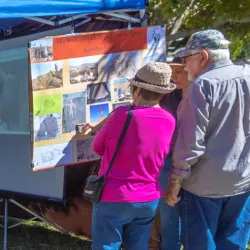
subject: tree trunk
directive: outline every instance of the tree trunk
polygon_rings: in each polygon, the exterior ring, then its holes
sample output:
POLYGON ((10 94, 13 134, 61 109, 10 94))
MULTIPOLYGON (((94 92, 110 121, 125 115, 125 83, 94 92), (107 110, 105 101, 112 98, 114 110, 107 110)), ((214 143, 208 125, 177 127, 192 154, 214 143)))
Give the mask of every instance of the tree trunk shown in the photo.
MULTIPOLYGON (((174 22, 172 27, 171 28, 171 33, 170 31, 169 35, 173 35, 177 33, 181 27, 183 22, 188 14, 189 14, 190 10, 194 3, 194 0, 191 0, 190 4, 189 5, 183 13, 178 16, 175 20, 175 22, 174 22)), ((168 47, 171 46, 172 42, 173 41, 169 41, 168 43, 168 47)), ((168 51, 167 52, 168 54, 168 51)))

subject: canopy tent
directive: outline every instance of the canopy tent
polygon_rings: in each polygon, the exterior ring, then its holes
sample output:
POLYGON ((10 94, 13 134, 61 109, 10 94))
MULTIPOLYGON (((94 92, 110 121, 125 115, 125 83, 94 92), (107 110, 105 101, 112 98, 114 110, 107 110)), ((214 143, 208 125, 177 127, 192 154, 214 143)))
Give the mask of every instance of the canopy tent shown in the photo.
MULTIPOLYGON (((62 29, 67 28, 71 25, 75 32, 88 32, 102 30, 122 29, 129 27, 132 22, 134 26, 144 26, 146 23, 145 7, 148 1, 146 0, 0 0, 0 40, 9 40, 0 42, 0 51, 10 50, 9 48, 5 49, 4 44, 8 44, 11 50, 24 46, 28 46, 28 34, 44 37, 43 31, 49 32, 51 30, 52 35, 57 34, 55 29, 64 26, 62 29), (19 39, 10 39, 20 37, 20 45, 19 39)), ((24 135, 20 136, 12 135, 12 138, 7 140, 15 145, 8 147, 4 146, 8 151, 11 147, 11 154, 16 157, 9 157, 6 162, 2 161, 1 166, 7 169, 7 174, 3 175, 5 179, 10 177, 12 173, 17 173, 18 180, 24 180, 31 191, 33 186, 40 190, 44 190, 43 185, 50 189, 54 190, 56 186, 60 194, 55 197, 49 193, 44 195, 47 202, 57 199, 61 199, 65 200, 74 194, 75 196, 76 182, 80 185, 84 183, 89 171, 90 166, 86 166, 87 164, 72 167, 72 171, 68 171, 70 167, 52 170, 46 173, 32 173, 25 161, 30 157, 29 152, 29 135, 24 135), (42 185, 37 185, 35 176, 39 175, 39 181, 42 185), (17 152, 21 154, 23 158, 17 157, 17 152), (22 171, 21 167, 26 168, 27 165, 27 171, 22 171), (18 165, 14 160, 14 158, 18 158, 18 165), (47 182, 52 178, 53 182, 47 182), (26 142, 23 140, 25 136, 26 142), (20 147, 18 143, 22 143, 20 147), (58 184, 62 183, 62 187, 58 184), (24 151, 20 150, 21 147, 24 151)), ((11 186, 15 179, 13 179, 7 187, 1 181, 0 196, 6 198, 0 200, 4 202, 5 209, 4 226, 4 249, 7 249, 7 237, 8 201, 9 197, 13 198, 18 197, 20 200, 26 196, 29 200, 37 200, 40 193, 33 190, 31 196, 29 191, 25 191, 21 181, 15 181, 15 187, 11 186)), ((11 72, 17 71, 20 67, 22 73, 26 78, 19 78, 20 82, 16 81, 13 89, 8 91, 11 95, 13 90, 18 93, 16 86, 21 85, 21 81, 28 84, 27 75, 27 67, 23 71, 19 61, 18 67, 12 64, 11 59, 8 65, 5 62, 1 63, 7 66, 11 64, 11 72)), ((43 218, 18 203, 14 203, 12 199, 10 207, 14 204, 42 220, 43 218)), ((28 104, 28 98, 23 98, 22 103, 28 104)), ((14 99, 9 98, 11 106, 14 99)), ((26 67, 26 63, 22 61, 22 65, 26 67)))
POLYGON ((12 1, 0 0, 0 17, 3 18, 29 17, 34 16, 43 16, 62 15, 83 14, 87 14, 100 12, 122 10, 129 10, 144 9, 147 2, 146 0, 83 0, 10 0, 12 1))
MULTIPOLYGON (((145 14, 145 7, 149 1, 145 0, 0 0, 0 40, 9 40, 0 42, 0 51, 11 50, 8 48, 4 48, 4 44, 14 48, 28 46, 28 35, 45 37, 42 32, 46 32, 46 36, 55 35, 61 32, 68 34, 70 32, 69 25, 73 28, 75 32, 88 32, 102 30, 108 30, 128 28, 132 23, 135 26, 145 26, 148 18, 145 14), (67 28, 69 31, 58 31, 67 28), (56 29, 63 26, 67 26, 60 29, 56 29)), ((78 187, 82 186, 88 176, 91 165, 88 163, 76 166, 52 170, 45 173, 35 173, 28 171, 29 166, 26 161, 30 156, 30 139, 29 135, 25 135, 19 136, 13 135, 8 141, 14 144, 9 147, 4 146, 15 157, 9 157, 6 161, 2 161, 1 166, 5 168, 7 174, 3 175, 5 179, 10 178, 12 173, 18 176, 18 180, 6 181, 8 188, 1 180, 0 196, 5 198, 0 200, 4 202, 5 211, 4 222, 4 249, 7 249, 7 227, 9 197, 11 197, 10 206, 15 211, 14 205, 26 211, 30 213, 37 218, 44 221, 43 217, 39 216, 41 210, 37 214, 18 203, 13 200, 13 197, 21 200, 26 197, 29 200, 33 200, 37 201, 42 194, 36 190, 53 190, 53 196, 49 191, 43 195, 45 200, 51 204, 51 201, 58 200, 66 201, 69 197, 76 196, 79 191, 78 187), (33 192, 25 190, 26 186, 33 192), (23 156, 21 158, 16 155, 19 153, 23 156), (18 158, 18 165, 14 159, 14 158, 18 158), (39 177, 39 183, 35 180, 39 177)), ((25 59, 18 60, 18 66, 15 64, 2 62, 7 67, 9 64, 12 72, 20 70, 25 77, 15 78, 13 89, 7 90, 12 96, 12 91, 18 93, 17 85, 21 85, 22 81, 28 85, 27 74, 28 68, 25 59), (21 63, 25 69, 19 67, 21 63)), ((28 98, 23 98, 22 103, 28 104, 28 98)), ((9 98, 11 106, 16 107, 12 102, 13 98, 9 98)), ((20 209, 16 214, 20 216, 20 209)), ((9 82, 5 86, 10 86, 9 82)))
MULTIPOLYGON (((2 57, 0 68, 0 73, 5 72, 0 77, 1 89, 0 93, 1 107, 0 114, 4 117, 4 107, 3 103, 17 111, 15 119, 18 122, 23 119, 29 122, 28 105, 29 107, 28 90, 28 59, 27 57, 28 41, 42 38, 48 36, 70 34, 70 25, 73 26, 75 32, 90 32, 104 30, 124 29, 132 22, 137 23, 132 26, 141 26, 143 19, 146 1, 144 0, 116 0, 62 0, 58 1, 52 0, 14 0, 8 1, 4 0, 0 0, 0 41, 0 49, 2 57), (16 108, 22 106, 27 115, 21 115, 20 110, 16 108), (9 84, 10 75, 15 77, 13 84, 9 84), (21 98, 10 98, 17 94, 21 98), (17 113, 21 116, 17 120, 17 113), (17 87, 23 90, 22 94, 17 87), (1 79, 4 74, 4 81, 1 79), (5 102, 8 98, 9 102, 5 102), (5 87, 3 91, 3 84, 5 87)), ((29 145, 24 148, 28 152, 23 153, 23 167, 28 169, 28 165, 24 160, 29 159, 30 148, 29 127, 23 136, 11 135, 14 139, 19 140, 22 145, 29 145), (25 143, 23 137, 27 139, 25 143)), ((6 162, 2 161, 0 167, 7 169, 9 174, 16 171, 9 171, 5 166, 10 166, 20 169, 20 164, 7 162, 13 158, 7 156, 6 162)), ((16 192, 26 193, 19 190, 19 186, 15 189, 6 188, 3 185, 0 190, 16 192)), ((21 150, 14 150, 12 145, 11 148, 11 153, 15 155, 21 150)), ((55 169, 55 175, 59 176, 60 169, 55 169)), ((64 195, 64 190, 60 190, 60 196, 64 195)), ((9 136, 9 134, 3 134, 0 133, 1 136, 9 136)), ((5 112, 6 116, 10 113, 8 108, 8 112, 5 112)), ((31 182, 32 182, 32 178, 28 178, 31 182)), ((19 144, 14 143, 16 147, 19 144)), ((6 150, 10 150, 5 146, 6 150)))
MULTIPOLYGON (((77 27, 91 21, 92 16, 88 15, 95 14, 104 14, 109 20, 116 21, 125 21, 133 23, 141 23, 141 19, 143 18, 145 6, 148 4, 148 0, 74 0, 12 0, 10 1, 0 0, 0 30, 6 36, 10 35, 14 27, 30 20, 51 26, 58 27, 70 22, 75 21, 77 27), (140 12, 139 18, 136 18, 129 13, 133 11, 140 12)), ((102 16, 98 16, 97 19, 106 19, 102 16)))
MULTIPOLYGON (((132 26, 141 26, 144 19, 145 0, 140 0, 135 3, 131 0, 60 0, 62 1, 48 0, 32 0, 33 4, 30 0, 19 0, 8 1, 0 0, 0 41, 0 49, 2 57, 0 68, 3 72, 4 80, 0 79, 1 86, 0 101, 4 104, 16 111, 15 115, 15 119, 8 118, 10 111, 4 113, 4 105, 1 105, 0 118, 6 115, 6 119, 19 121, 23 119, 29 124, 29 119, 28 109, 29 105, 28 92, 28 41, 34 40, 49 36, 66 34, 70 34, 70 25, 73 26, 75 32, 91 32, 103 30, 126 29, 131 22, 137 23, 132 26), (9 76, 15 76, 14 84, 9 84, 9 76), (26 111, 26 115, 22 115, 22 112, 15 107, 23 107, 22 111, 26 111), (44 7, 48 7, 48 12, 41 12, 44 7), (7 16, 7 14, 13 18, 1 18, 7 16), (22 94, 17 87, 23 90, 22 94), (58 15, 48 16, 53 13, 58 15), (17 114, 21 116, 17 120, 17 114), (9 98, 14 96, 19 95, 15 98, 9 98), (58 29, 58 26, 65 26, 58 29), (118 11, 109 11, 115 9, 118 11), (31 14, 34 16, 25 16, 31 14), (2 86, 5 85, 4 91, 2 86), (117 8, 125 8, 120 10, 117 8), (93 11, 101 11, 96 13, 93 11), (9 102, 5 102, 8 98, 9 102), (16 69, 23 69, 19 71, 16 69), (25 9, 25 3, 27 4, 25 9), (65 8, 62 8, 63 4, 65 8), (21 99, 22 105, 20 104, 21 99)), ((27 141, 23 143, 24 139, 13 134, 14 138, 20 140, 23 145, 28 145, 30 142, 29 127, 21 129, 25 134, 27 141)), ((14 168, 20 168, 20 164, 8 163, 11 158, 7 157, 6 162, 0 164, 6 166, 13 165, 14 168)), ((30 148, 28 147, 25 155, 24 159, 29 159, 30 148)), ((0 187, 0 191, 3 190, 7 191, 8 189, 0 187)), ((24 167, 29 164, 23 163, 24 167)), ((61 171, 58 168, 54 171, 61 171)), ((14 143, 16 147, 18 143, 14 143)), ((12 153, 14 152, 11 146, 12 153)))

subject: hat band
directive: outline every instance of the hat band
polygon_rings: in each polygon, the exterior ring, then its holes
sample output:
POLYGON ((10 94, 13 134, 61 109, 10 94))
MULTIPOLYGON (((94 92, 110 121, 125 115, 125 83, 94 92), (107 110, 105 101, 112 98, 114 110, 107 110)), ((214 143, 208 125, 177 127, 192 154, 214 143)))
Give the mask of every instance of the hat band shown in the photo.
POLYGON ((167 88, 169 86, 167 84, 163 85, 165 84, 155 84, 149 83, 136 76, 132 79, 137 82, 141 82, 152 86, 165 87, 167 88))

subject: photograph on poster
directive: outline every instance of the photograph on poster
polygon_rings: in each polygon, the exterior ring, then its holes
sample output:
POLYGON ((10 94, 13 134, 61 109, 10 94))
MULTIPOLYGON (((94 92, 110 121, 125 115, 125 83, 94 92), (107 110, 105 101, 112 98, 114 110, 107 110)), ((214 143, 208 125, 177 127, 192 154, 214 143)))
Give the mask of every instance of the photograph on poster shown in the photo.
POLYGON ((86 82, 93 82, 97 80, 98 78, 98 62, 101 58, 98 56, 93 56, 89 57, 79 58, 69 60, 70 74, 70 83, 73 84, 81 83, 86 82))
POLYGON ((107 55, 107 62, 105 71, 106 71, 108 75, 108 79, 133 78, 140 67, 140 55, 139 51, 134 51, 130 52, 125 52, 107 55))
POLYGON ((117 107, 130 105, 132 103, 128 102, 124 102, 120 103, 116 103, 112 105, 113 109, 113 110, 117 108, 117 107))
POLYGON ((63 86, 63 81, 62 62, 60 61, 54 61, 52 62, 48 62, 36 64, 31 64, 31 65, 32 87, 33 91, 40 90, 56 88, 59 88, 63 86))
POLYGON ((74 131, 75 131, 77 123, 78 124, 87 122, 86 121, 86 93, 84 92, 78 92, 80 93, 64 94, 63 97, 63 110, 62 129, 63 133, 68 133, 74 131))
POLYGON ((129 100, 131 100, 132 96, 131 98, 130 83, 130 82, 126 80, 122 79, 120 80, 115 80, 114 83, 114 96, 115 102, 119 102, 129 100))
POLYGON ((97 122, 101 119, 102 119, 108 116, 109 112, 109 104, 107 103, 103 104, 93 105, 90 106, 90 122, 97 122))
POLYGON ((90 104, 104 102, 111 101, 111 94, 110 87, 110 83, 106 82, 101 82, 103 83, 91 84, 87 85, 87 104, 90 104))
POLYGON ((62 98, 61 94, 52 94, 54 95, 35 96, 33 98, 33 110, 34 116, 40 116, 47 115, 55 113, 61 113, 62 109, 62 98))
POLYGON ((30 53, 31 63, 42 62, 49 61, 53 60, 53 40, 52 38, 48 38, 48 39, 39 40, 35 40, 31 42, 30 43, 30 53))
POLYGON ((40 168, 44 168, 52 166, 58 166, 72 163, 73 161, 73 155, 72 142, 65 142, 67 143, 62 143, 50 145, 48 145, 40 147, 35 147, 34 150, 34 169, 36 170, 40 168))
POLYGON ((77 160, 78 162, 82 161, 91 160, 99 159, 100 157, 93 151, 92 146, 93 138, 87 138, 89 139, 82 140, 78 140, 77 143, 77 160))
POLYGON ((150 62, 166 62, 166 52, 165 48, 161 48, 163 49, 148 50, 144 50, 142 54, 143 60, 143 65, 144 65, 150 62))
POLYGON ((34 142, 48 140, 58 138, 61 136, 60 130, 61 118, 61 113, 55 113, 53 114, 41 116, 35 116, 34 119, 34 142))
POLYGON ((147 35, 148 49, 153 49, 162 47, 166 46, 165 35, 165 27, 157 26, 155 27, 149 27, 147 31, 147 35))

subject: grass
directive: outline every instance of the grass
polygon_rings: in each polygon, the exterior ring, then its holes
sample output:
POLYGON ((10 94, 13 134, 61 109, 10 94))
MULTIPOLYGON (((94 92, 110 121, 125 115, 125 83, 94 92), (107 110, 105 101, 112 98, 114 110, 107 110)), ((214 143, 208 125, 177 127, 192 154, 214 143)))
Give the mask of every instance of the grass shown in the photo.
MULTIPOLYGON (((53 228, 49 226, 44 223, 38 222, 24 222, 24 224, 15 228, 8 229, 8 250, 91 250, 91 241, 83 237, 77 236, 73 234, 67 235, 59 232, 53 228)), ((3 249, 3 229, 0 235, 0 249, 3 249)), ((15 220, 9 220, 9 224, 18 222, 15 220)))
MULTIPOLYGON (((53 228, 41 222, 31 221, 33 222, 25 222, 25 220, 23 225, 8 230, 8 250, 91 250, 91 241, 85 238, 86 237, 77 236, 73 234, 66 235, 59 232, 53 228)), ((0 249, 3 249, 3 230, 0 236, 0 249)), ((15 220, 9 220, 10 224, 18 222, 15 220)), ((247 250, 250 250, 250 245, 248 245, 247 250)))

